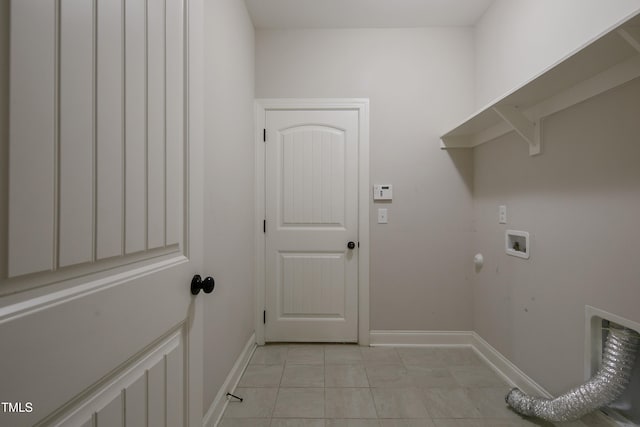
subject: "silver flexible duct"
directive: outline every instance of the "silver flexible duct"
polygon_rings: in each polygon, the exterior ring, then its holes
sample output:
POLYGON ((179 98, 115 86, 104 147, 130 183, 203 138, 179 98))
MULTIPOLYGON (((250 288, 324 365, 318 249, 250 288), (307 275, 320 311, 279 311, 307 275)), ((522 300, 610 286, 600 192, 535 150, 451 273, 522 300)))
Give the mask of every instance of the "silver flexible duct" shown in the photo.
POLYGON ((640 340, 640 335, 631 329, 614 327, 612 324, 604 346, 602 365, 596 374, 584 384, 554 399, 548 399, 529 396, 517 388, 512 389, 507 395, 505 399, 509 406, 522 415, 536 417, 553 422, 560 422, 576 420, 591 412, 616 400, 624 391, 629 382, 640 340))

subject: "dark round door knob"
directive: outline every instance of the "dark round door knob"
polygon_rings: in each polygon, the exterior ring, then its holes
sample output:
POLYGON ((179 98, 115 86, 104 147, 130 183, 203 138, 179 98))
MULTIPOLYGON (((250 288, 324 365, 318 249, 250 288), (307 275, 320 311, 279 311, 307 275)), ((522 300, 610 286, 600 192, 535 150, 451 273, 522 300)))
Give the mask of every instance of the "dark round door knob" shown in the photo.
POLYGON ((202 289, 207 294, 212 292, 215 286, 215 282, 213 278, 209 276, 202 280, 201 276, 197 274, 193 276, 191 283, 191 291, 192 295, 198 295, 202 289))
POLYGON ((347 245, 348 249, 354 249, 355 247, 355 243, 353 241, 349 241, 347 245))
POLYGON ((213 277, 209 276, 204 279, 202 286, 202 289, 204 293, 208 294, 210 293, 214 290, 215 284, 213 277))

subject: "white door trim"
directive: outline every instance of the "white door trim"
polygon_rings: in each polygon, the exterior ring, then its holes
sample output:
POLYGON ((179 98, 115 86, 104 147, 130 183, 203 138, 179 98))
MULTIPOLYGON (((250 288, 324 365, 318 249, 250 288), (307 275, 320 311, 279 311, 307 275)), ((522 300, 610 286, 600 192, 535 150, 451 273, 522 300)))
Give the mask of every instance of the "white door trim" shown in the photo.
POLYGON ((351 110, 358 111, 359 122, 358 175, 358 199, 359 240, 358 291, 358 344, 369 345, 369 259, 370 255, 369 236, 369 122, 369 100, 352 98, 336 99, 286 99, 257 99, 255 103, 255 230, 255 331, 257 345, 265 344, 265 330, 263 320, 263 312, 265 308, 265 289, 266 285, 265 266, 265 235, 263 231, 263 220, 265 216, 265 148, 263 138, 263 129, 265 129, 265 115, 267 110, 298 110, 302 109, 325 110, 351 110))

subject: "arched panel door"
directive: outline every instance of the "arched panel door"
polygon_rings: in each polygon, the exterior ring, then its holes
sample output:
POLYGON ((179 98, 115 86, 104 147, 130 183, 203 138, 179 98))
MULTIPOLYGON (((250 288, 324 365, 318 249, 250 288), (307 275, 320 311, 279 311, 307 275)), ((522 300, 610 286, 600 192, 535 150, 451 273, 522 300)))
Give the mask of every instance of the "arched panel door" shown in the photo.
POLYGON ((278 110, 266 112, 267 145, 266 150, 266 269, 266 341, 357 342, 358 335, 358 111, 340 110, 278 110))

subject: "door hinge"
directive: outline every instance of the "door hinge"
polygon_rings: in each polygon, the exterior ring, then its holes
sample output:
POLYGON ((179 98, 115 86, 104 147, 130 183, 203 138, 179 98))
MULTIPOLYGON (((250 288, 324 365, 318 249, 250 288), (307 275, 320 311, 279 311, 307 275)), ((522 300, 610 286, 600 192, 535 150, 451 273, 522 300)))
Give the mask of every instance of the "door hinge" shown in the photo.
POLYGON ((263 233, 266 233, 266 219, 264 219, 263 222, 263 233))
POLYGON ((263 324, 266 324, 266 310, 264 310, 263 313, 263 324))
POLYGON ((357 245, 357 247, 360 248, 360 243, 358 240, 357 245))
POLYGON ((267 133, 266 129, 267 128, 263 129, 263 142, 266 142, 267 138, 267 133))

